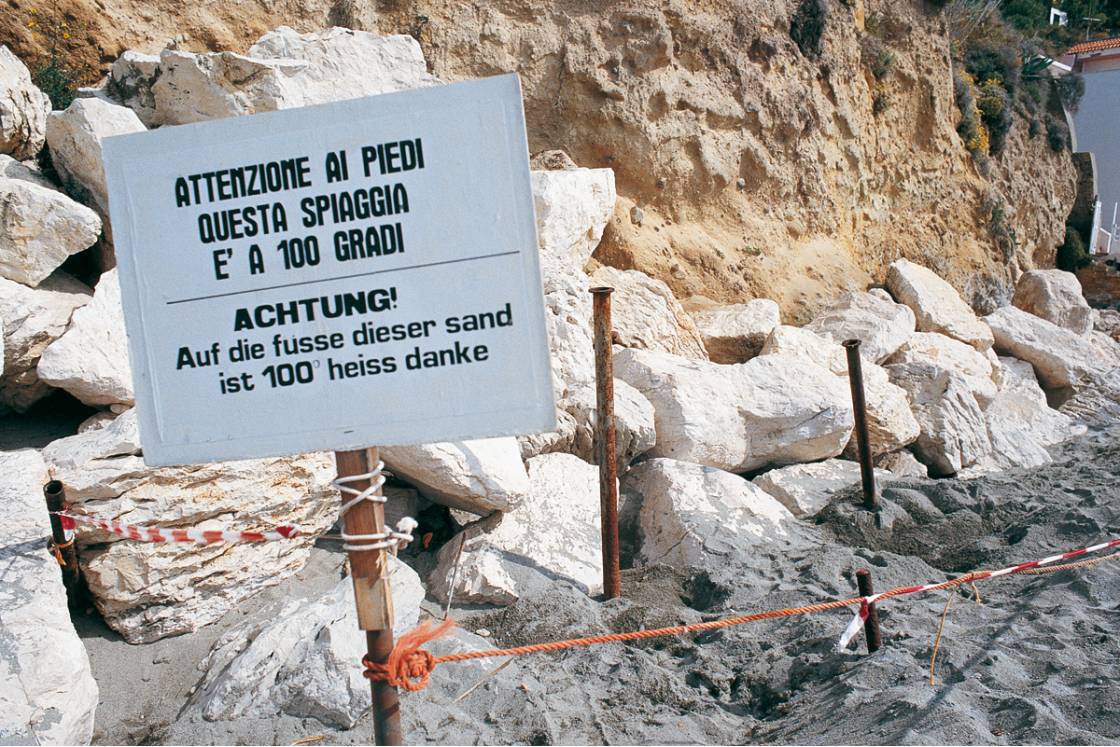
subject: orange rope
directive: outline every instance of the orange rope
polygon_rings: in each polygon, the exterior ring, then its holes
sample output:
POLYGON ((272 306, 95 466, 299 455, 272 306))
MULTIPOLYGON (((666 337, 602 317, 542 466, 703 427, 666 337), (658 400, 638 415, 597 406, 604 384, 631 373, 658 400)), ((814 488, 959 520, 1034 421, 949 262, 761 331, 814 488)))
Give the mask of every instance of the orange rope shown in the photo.
MULTIPOLYGON (((743 615, 700 623, 547 642, 503 649, 485 649, 435 656, 420 647, 442 636, 455 624, 449 617, 436 626, 429 619, 400 637, 385 664, 375 662, 363 657, 364 675, 368 680, 383 681, 409 691, 419 691, 427 686, 432 671, 439 664, 487 658, 518 656, 609 643, 623 642, 721 629, 759 621, 834 610, 863 603, 863 596, 743 615)), ((992 571, 978 571, 928 587, 897 587, 878 595, 878 601, 920 590, 924 592, 946 589, 990 579, 992 571)), ((1118 554, 1047 568, 1028 569, 1008 575, 1047 573, 1084 567, 1119 558, 1118 554)))

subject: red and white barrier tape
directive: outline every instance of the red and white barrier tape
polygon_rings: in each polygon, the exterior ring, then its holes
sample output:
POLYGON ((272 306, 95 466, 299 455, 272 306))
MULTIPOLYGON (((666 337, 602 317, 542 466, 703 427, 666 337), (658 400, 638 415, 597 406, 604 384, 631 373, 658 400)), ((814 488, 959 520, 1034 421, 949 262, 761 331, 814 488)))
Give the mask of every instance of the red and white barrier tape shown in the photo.
MULTIPOLYGON (((945 581, 939 583, 900 588, 862 598, 860 606, 840 638, 839 647, 844 649, 860 630, 869 615, 869 605, 886 596, 893 597, 909 594, 936 590, 957 584, 955 581, 945 581)), ((1120 546, 1120 537, 1112 540, 1088 547, 1048 557, 1040 560, 1025 562, 996 571, 983 571, 972 574, 971 581, 979 581, 1018 573, 1035 568, 1120 546)))
POLYGON ((281 525, 272 530, 262 531, 207 530, 192 528, 171 528, 155 526, 142 526, 123 524, 117 521, 108 521, 96 517, 66 512, 56 512, 61 517, 64 530, 74 530, 76 523, 98 528, 132 540, 147 542, 162 542, 206 544, 220 542, 260 542, 290 539, 297 537, 300 533, 299 528, 291 525, 281 525))

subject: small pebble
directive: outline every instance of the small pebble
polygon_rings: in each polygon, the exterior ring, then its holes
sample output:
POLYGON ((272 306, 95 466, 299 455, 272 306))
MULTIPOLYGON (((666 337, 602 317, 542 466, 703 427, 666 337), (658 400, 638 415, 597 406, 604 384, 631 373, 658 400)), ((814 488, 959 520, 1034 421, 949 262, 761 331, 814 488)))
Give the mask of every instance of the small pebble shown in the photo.
POLYGON ((665 177, 658 177, 655 183, 658 189, 663 189, 667 183, 665 177))
POLYGON ((493 634, 489 630, 484 628, 480 628, 475 631, 477 635, 481 637, 486 638, 490 637, 493 634))
POLYGON ((644 212, 639 206, 633 206, 630 211, 630 219, 633 224, 640 226, 644 218, 644 212))
POLYGON ((739 190, 744 190, 746 187, 746 182, 745 178, 741 177, 736 180, 736 185, 739 190))

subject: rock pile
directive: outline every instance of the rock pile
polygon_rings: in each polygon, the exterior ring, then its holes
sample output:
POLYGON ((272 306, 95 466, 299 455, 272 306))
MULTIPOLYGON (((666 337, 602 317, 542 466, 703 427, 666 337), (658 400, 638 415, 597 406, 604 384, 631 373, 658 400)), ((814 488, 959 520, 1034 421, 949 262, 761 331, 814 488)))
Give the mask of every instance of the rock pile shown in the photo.
MULTIPOLYGON (((833 493, 858 481, 844 339, 860 338, 872 444, 884 480, 892 474, 969 475, 1048 462, 1048 447, 1070 437, 1094 390, 1115 388, 1120 344, 1098 330, 1072 275, 1050 270, 1026 273, 1013 304, 980 319, 951 285, 926 268, 903 259, 889 266, 887 288, 846 293, 804 327, 782 325, 777 302, 757 298, 724 307, 697 296, 679 303, 666 284, 638 271, 587 267, 616 205, 613 171, 581 168, 554 154, 534 161, 533 184, 558 418, 557 432, 522 437, 382 448, 382 456, 412 504, 443 506, 461 528, 428 559, 425 584, 403 563, 395 566, 400 626, 415 622, 420 599, 511 605, 545 579, 562 579, 593 595, 601 582, 598 473, 594 460, 595 400, 589 289, 594 283, 615 286, 615 382, 623 523, 633 563, 701 567, 769 545, 781 548, 795 522, 814 515, 833 493), (1052 408, 1068 401, 1070 416, 1052 408)), ((35 491, 49 467, 81 509, 130 523, 181 526, 300 524, 306 533, 295 542, 236 546, 157 546, 83 530, 78 540, 83 571, 101 615, 130 642, 143 643, 206 626, 253 593, 302 569, 314 541, 337 518, 331 459, 323 454, 182 468, 148 468, 140 451, 107 208, 100 142, 109 135, 440 83, 428 73, 415 40, 339 29, 302 35, 284 27, 264 36, 246 55, 165 50, 159 57, 125 52, 105 84, 50 115, 21 63, 0 46, 0 323, 4 351, 0 407, 20 414, 59 388, 92 409, 80 432, 36 450, 1 452, 3 493, 24 541, 36 544, 46 521, 35 491), (103 271, 87 285, 61 269, 69 256, 88 251, 103 271), (61 184, 50 183, 30 161, 47 143, 61 184)), ((212 651, 198 705, 214 720, 285 713, 352 727, 365 703, 364 684, 343 663, 358 658, 345 583, 307 609, 289 610, 224 637, 212 651)), ((40 650, 66 651, 67 678, 83 684, 62 703, 50 687, 26 688, 0 719, 0 738, 87 742, 97 696, 76 638, 66 621, 65 600, 50 558, 40 548, 17 562, 0 633, 8 670, 55 671, 36 656, 40 650)))

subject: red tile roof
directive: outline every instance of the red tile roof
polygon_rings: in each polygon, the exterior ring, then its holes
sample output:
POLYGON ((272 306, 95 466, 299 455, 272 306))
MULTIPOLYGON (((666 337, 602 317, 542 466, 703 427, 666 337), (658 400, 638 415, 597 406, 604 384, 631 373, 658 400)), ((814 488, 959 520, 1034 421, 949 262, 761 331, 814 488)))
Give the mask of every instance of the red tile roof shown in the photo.
POLYGON ((1082 42, 1070 47, 1069 54, 1083 54, 1102 51, 1115 48, 1120 50, 1120 37, 1082 42))

